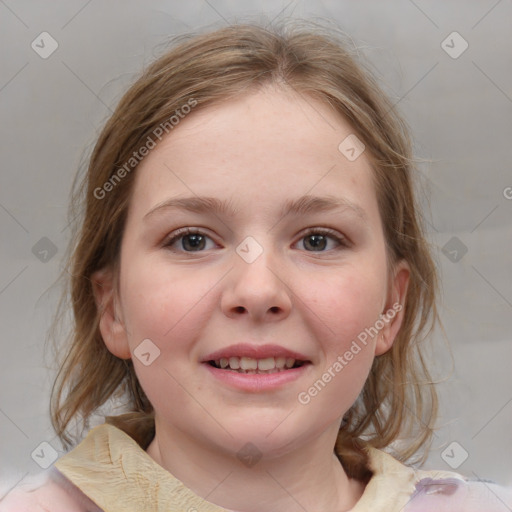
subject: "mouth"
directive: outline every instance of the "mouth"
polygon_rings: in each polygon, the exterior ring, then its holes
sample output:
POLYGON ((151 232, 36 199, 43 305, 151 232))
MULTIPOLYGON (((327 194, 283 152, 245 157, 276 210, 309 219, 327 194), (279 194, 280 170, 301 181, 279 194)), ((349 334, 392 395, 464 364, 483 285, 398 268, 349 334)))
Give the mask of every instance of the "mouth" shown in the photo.
POLYGON ((284 372, 301 367, 311 362, 290 357, 269 357, 257 359, 250 357, 241 357, 233 356, 229 358, 225 357, 209 360, 205 362, 215 368, 242 374, 270 374, 284 372))
POLYGON ((260 345, 248 343, 239 343, 220 349, 205 356, 200 361, 211 376, 228 389, 240 391, 246 393, 258 393, 275 392, 282 389, 308 374, 313 362, 307 355, 301 353, 276 344, 270 344, 260 345))

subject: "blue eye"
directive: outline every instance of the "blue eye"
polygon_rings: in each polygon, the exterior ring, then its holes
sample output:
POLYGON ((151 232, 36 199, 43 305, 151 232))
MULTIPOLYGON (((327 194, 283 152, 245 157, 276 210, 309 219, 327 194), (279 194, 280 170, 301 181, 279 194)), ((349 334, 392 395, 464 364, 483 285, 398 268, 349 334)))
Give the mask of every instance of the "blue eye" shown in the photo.
MULTIPOLYGON (((174 233, 164 244, 163 248, 168 248, 174 252, 199 252, 203 252, 206 244, 206 239, 211 239, 209 236, 197 229, 183 228, 174 233), (180 250, 176 250, 171 247, 181 239, 181 245, 180 250)), ((310 228, 303 236, 300 240, 304 240, 303 245, 304 248, 311 247, 314 249, 306 252, 329 252, 324 250, 327 244, 329 239, 335 240, 338 245, 334 250, 338 250, 349 246, 347 240, 332 230, 324 228, 310 228)))

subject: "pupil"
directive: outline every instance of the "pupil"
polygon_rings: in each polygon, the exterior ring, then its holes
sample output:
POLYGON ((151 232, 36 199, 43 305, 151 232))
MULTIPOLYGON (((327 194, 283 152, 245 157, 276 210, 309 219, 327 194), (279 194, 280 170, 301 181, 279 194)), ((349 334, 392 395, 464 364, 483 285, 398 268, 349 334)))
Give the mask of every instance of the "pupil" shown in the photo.
POLYGON ((193 241, 190 245, 191 247, 196 249, 200 247, 202 241, 204 246, 204 240, 202 240, 202 235, 198 234, 188 234, 183 240, 186 245, 187 241, 193 241))
POLYGON ((306 238, 309 240, 313 240, 313 241, 310 245, 315 248, 325 248, 325 236, 323 235, 310 235, 306 238))

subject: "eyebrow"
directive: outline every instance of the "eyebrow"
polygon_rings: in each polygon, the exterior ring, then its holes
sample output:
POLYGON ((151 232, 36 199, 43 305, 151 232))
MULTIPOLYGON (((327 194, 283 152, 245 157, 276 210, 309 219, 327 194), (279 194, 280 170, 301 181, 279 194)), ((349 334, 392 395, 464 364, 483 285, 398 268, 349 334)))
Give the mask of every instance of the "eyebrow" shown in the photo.
MULTIPOLYGON (((319 196, 305 195, 295 199, 286 201, 283 206, 280 212, 280 217, 284 217, 288 214, 301 215, 305 215, 310 213, 334 211, 335 210, 346 210, 354 212, 363 222, 368 222, 367 214, 363 208, 345 198, 330 196, 319 196)), ((156 213, 170 209, 175 208, 186 210, 195 213, 215 213, 227 216, 236 217, 239 212, 239 209, 234 208, 231 201, 227 200, 223 200, 213 197, 206 197, 193 196, 189 197, 183 197, 171 198, 163 202, 158 204, 145 214, 143 219, 146 221, 156 213)))

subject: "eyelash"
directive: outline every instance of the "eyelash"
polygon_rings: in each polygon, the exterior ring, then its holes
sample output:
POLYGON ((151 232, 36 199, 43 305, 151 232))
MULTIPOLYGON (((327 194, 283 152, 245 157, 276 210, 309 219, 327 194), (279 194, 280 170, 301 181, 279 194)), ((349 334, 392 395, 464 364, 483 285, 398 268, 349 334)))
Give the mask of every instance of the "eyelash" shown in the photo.
MULTIPOLYGON (((328 228, 308 228, 304 234, 303 234, 301 239, 314 234, 324 236, 328 236, 340 244, 340 246, 332 250, 341 250, 349 247, 349 243, 346 238, 337 234, 337 232, 328 228)), ((165 241, 163 247, 175 252, 183 252, 188 254, 192 254, 196 252, 205 252, 203 251, 175 251, 170 248, 176 241, 188 235, 193 235, 195 234, 205 236, 211 239, 211 237, 205 233, 195 228, 183 228, 178 230, 165 241)), ((318 253, 325 253, 331 251, 307 251, 305 252, 318 253)))

